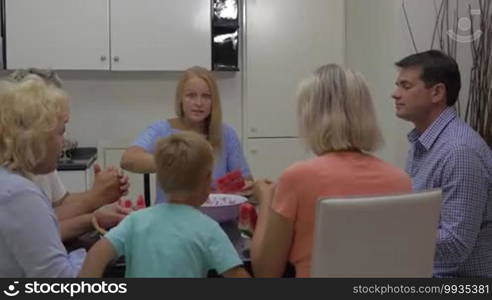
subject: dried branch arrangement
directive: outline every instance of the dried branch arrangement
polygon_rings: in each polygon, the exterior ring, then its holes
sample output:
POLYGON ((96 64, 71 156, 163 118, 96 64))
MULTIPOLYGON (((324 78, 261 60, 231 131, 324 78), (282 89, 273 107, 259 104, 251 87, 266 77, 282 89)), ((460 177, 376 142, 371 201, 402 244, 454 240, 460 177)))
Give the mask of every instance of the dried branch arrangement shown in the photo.
MULTIPOLYGON (((492 54, 492 12, 490 0, 479 0, 482 17, 480 23, 481 36, 477 39, 472 40, 471 45, 472 49, 473 63, 471 74, 469 95, 464 118, 484 139, 491 148, 492 146, 492 54)), ((472 25, 471 32, 475 32, 472 25)))
MULTIPOLYGON (((458 1, 444 0, 438 1, 434 1, 436 16, 430 49, 433 49, 436 44, 444 52, 456 59, 458 44, 463 43, 469 44, 471 48, 472 62, 470 73, 469 92, 463 117, 465 121, 481 135, 491 148, 492 146, 492 9, 490 0, 476 0, 479 7, 478 9, 472 9, 471 5, 468 6, 469 24, 468 23, 469 31, 466 35, 458 35, 460 16, 458 1), (474 26, 476 18, 480 18, 478 24, 478 28, 474 26)), ((404 14, 412 43, 416 52, 420 52, 417 47, 405 4, 405 0, 401 0, 404 14)), ((460 105, 460 100, 456 103, 458 114, 462 111, 460 105)))

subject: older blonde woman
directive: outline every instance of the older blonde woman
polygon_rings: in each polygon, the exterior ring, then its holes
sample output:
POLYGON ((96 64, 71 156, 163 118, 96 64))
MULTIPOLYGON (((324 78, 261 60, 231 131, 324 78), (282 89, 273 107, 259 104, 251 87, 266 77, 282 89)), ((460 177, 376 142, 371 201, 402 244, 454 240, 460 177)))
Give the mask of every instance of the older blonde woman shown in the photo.
POLYGON ((42 79, 34 75, 29 75, 19 83, 2 82, 0 88, 0 240, 0 277, 73 277, 77 275, 86 251, 76 251, 68 255, 61 241, 57 219, 49 199, 30 179, 33 175, 50 173, 55 169, 63 144, 63 136, 69 113, 67 95, 61 90, 51 85, 47 85, 42 79))
MULTIPOLYGON (((216 81, 211 72, 204 68, 195 66, 185 71, 176 88, 175 107, 177 118, 156 121, 149 126, 138 136, 133 145, 126 150, 122 158, 121 167, 126 170, 138 173, 154 173, 156 168, 153 156, 157 140, 175 133, 188 130, 196 132, 204 136, 212 146, 214 150, 215 162, 212 176, 213 182, 225 174, 234 170, 240 170, 247 183, 242 192, 245 196, 251 194, 252 177, 239 140, 236 133, 232 127, 222 123, 222 116, 219 92, 216 81)), ((167 198, 163 190, 158 187, 156 203, 167 202, 167 198)))
POLYGON ((321 197, 394 193, 411 191, 411 183, 409 177, 401 170, 369 154, 383 142, 377 123, 370 94, 364 79, 361 75, 334 65, 326 65, 319 68, 301 84, 298 97, 298 115, 301 132, 307 144, 318 157, 293 164, 283 172, 274 190, 271 184, 266 181, 258 182, 255 190, 256 196, 260 202, 260 214, 257 228, 254 235, 252 245, 252 263, 255 276, 281 276, 288 261, 294 265, 297 277, 309 277, 311 260, 316 205, 321 197))
MULTIPOLYGON (((87 191, 79 193, 70 193, 63 184, 56 170, 47 174, 34 175, 30 179, 39 186, 52 202, 56 214, 58 218, 61 236, 63 241, 69 241, 89 231, 93 230, 91 219, 95 216, 102 227, 109 228, 115 225, 128 214, 129 210, 120 206, 115 202, 127 193, 129 188, 128 177, 112 167, 102 170, 98 164, 94 164, 94 183, 91 189, 87 191)), ((31 68, 27 69, 17 70, 8 76, 8 80, 13 81, 20 82, 30 75, 37 75, 48 85, 52 85, 58 88, 62 88, 62 81, 53 70, 31 68)))

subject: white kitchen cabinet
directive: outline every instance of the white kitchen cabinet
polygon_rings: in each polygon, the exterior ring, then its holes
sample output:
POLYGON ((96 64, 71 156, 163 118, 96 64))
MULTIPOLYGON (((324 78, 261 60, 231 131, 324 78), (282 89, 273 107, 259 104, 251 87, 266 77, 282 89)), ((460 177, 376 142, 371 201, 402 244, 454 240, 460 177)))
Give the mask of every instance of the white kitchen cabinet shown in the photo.
POLYGON ((298 137, 296 111, 296 89, 301 80, 321 65, 329 63, 344 64, 345 36, 345 9, 343 0, 312 0, 308 1, 290 0, 254 0, 245 2, 247 19, 246 34, 246 75, 245 96, 247 112, 245 129, 248 137, 298 137))
POLYGON ((296 112, 297 108, 296 98, 297 88, 301 80, 321 65, 332 63, 344 65, 345 35, 345 6, 343 0, 313 0, 309 1, 287 0, 245 0, 246 16, 246 41, 244 49, 246 61, 244 88, 244 125, 247 147, 247 156, 254 178, 267 177, 275 181, 285 168, 297 161, 313 157, 299 138, 296 112))
MULTIPOLYGON (((125 171, 125 174, 128 175, 130 184, 129 193, 125 198, 131 199, 135 203, 139 195, 144 195, 144 175, 125 171)), ((103 153, 103 165, 106 167, 112 166, 120 168, 120 161, 123 154, 126 148, 104 148, 103 153)), ((155 203, 156 188, 155 181, 156 183, 155 174, 150 174, 150 195, 151 203, 155 203)))
POLYGON ((183 0, 177 1, 165 0, 148 0, 142 1, 122 0, 6 0, 7 60, 7 69, 32 67, 57 69, 126 70, 183 70, 193 65, 199 65, 211 68, 211 21, 209 0, 183 0))
POLYGON ((313 157, 313 154, 306 149, 301 139, 295 138, 268 138, 264 139, 260 138, 250 138, 247 142, 247 158, 253 175, 255 179, 268 178, 274 181, 279 177, 283 170, 295 162, 313 157))
POLYGON ((199 65, 210 69, 211 63, 211 31, 210 0, 181 0, 177 1, 153 0, 138 1, 130 0, 112 0, 111 5, 111 36, 112 70, 183 70, 195 65, 199 65))
POLYGON ((91 165, 90 167, 84 170, 70 170, 58 171, 59 176, 62 182, 65 186, 67 191, 71 193, 75 193, 84 192, 88 190, 92 187, 94 180, 94 173, 91 165))
POLYGON ((12 69, 33 67, 59 69, 91 69, 96 70, 109 69, 109 25, 108 21, 109 9, 108 0, 10 0, 6 0, 6 42, 7 68, 12 69))

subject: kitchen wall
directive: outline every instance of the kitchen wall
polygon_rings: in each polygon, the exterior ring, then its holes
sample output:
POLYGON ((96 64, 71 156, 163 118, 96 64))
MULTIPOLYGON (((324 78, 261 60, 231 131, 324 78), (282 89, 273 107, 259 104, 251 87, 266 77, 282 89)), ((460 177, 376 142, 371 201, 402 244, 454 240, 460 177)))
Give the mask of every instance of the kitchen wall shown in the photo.
MULTIPOLYGON (((96 146, 100 143, 113 146, 123 146, 133 141, 137 134, 153 121, 175 116, 174 109, 174 98, 175 88, 181 72, 87 72, 64 71, 59 74, 64 80, 64 86, 72 97, 72 111, 69 129, 70 134, 79 141, 79 145, 86 146, 96 146)), ((221 94, 225 121, 233 126, 241 135, 241 73, 232 73, 222 72, 217 74, 218 81, 221 94)))
MULTIPOLYGON (((91 146, 95 147, 100 144, 117 147, 126 145, 132 142, 136 135, 152 122, 159 119, 174 117, 174 98, 175 88, 181 73, 177 72, 118 72, 96 71, 62 71, 57 72, 63 80, 64 87, 71 96, 71 118, 67 128, 71 136, 79 142, 79 146, 91 146)), ((239 135, 242 135, 241 72, 216 72, 220 91, 225 121, 236 129, 239 135)), ((6 76, 10 71, 0 71, 0 76, 6 76)))
MULTIPOLYGON (((69 132, 83 146, 96 146, 101 145, 124 146, 131 142, 137 134, 153 121, 174 116, 174 91, 180 72, 119 72, 97 71, 64 71, 59 73, 64 81, 64 85, 72 97, 72 110, 69 132)), ((395 118, 393 102, 390 97, 394 84, 396 69, 392 64, 397 60, 413 52, 400 1, 396 0, 345 0, 346 30, 345 38, 332 43, 346 43, 346 64, 350 67, 362 71, 366 77, 372 90, 380 123, 386 140, 385 146, 377 154, 382 158, 403 167, 407 149, 406 133, 411 128, 411 124, 395 118)), ((246 142, 247 133, 243 131, 243 111, 247 99, 242 99, 242 77, 245 73, 241 72, 225 72, 217 74, 222 100, 225 121, 232 125, 246 142)), ((430 46, 434 16, 434 1, 422 0, 405 1, 419 49, 424 50, 430 46)), ((279 6, 271 12, 281 13, 283 1, 271 1, 272 5, 279 6)), ((286 62, 291 58, 282 52, 277 52, 275 60, 279 62, 284 55, 286 62)), ((278 78, 270 78, 266 76, 263 80, 275 82, 278 90, 278 78)), ((465 56, 468 45, 464 45, 460 56, 465 56)), ((469 63, 465 58, 462 69, 468 69, 469 63)), ((313 19, 313 27, 319 23, 319 16, 313 19)), ((289 34, 275 37, 289 39, 289 34)), ((464 72, 463 82, 467 82, 467 72, 464 72)), ((291 82, 283 88, 292 89, 291 82)), ((467 1, 462 1, 460 5, 465 6, 467 1)), ((256 63, 249 59, 248 65, 256 63)), ((266 82, 264 86, 273 86, 266 82)), ((467 13, 463 8, 461 14, 467 13)), ((5 70, 0 75, 6 74, 5 70)))

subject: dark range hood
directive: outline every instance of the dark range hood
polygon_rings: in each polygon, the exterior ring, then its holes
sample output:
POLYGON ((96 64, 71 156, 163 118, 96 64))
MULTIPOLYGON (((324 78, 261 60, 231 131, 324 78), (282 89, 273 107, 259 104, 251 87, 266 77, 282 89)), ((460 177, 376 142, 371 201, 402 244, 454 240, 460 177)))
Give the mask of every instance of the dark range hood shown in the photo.
POLYGON ((239 65, 238 55, 239 51, 240 31, 239 21, 240 9, 239 0, 212 0, 212 69, 216 71, 239 71, 239 65))

